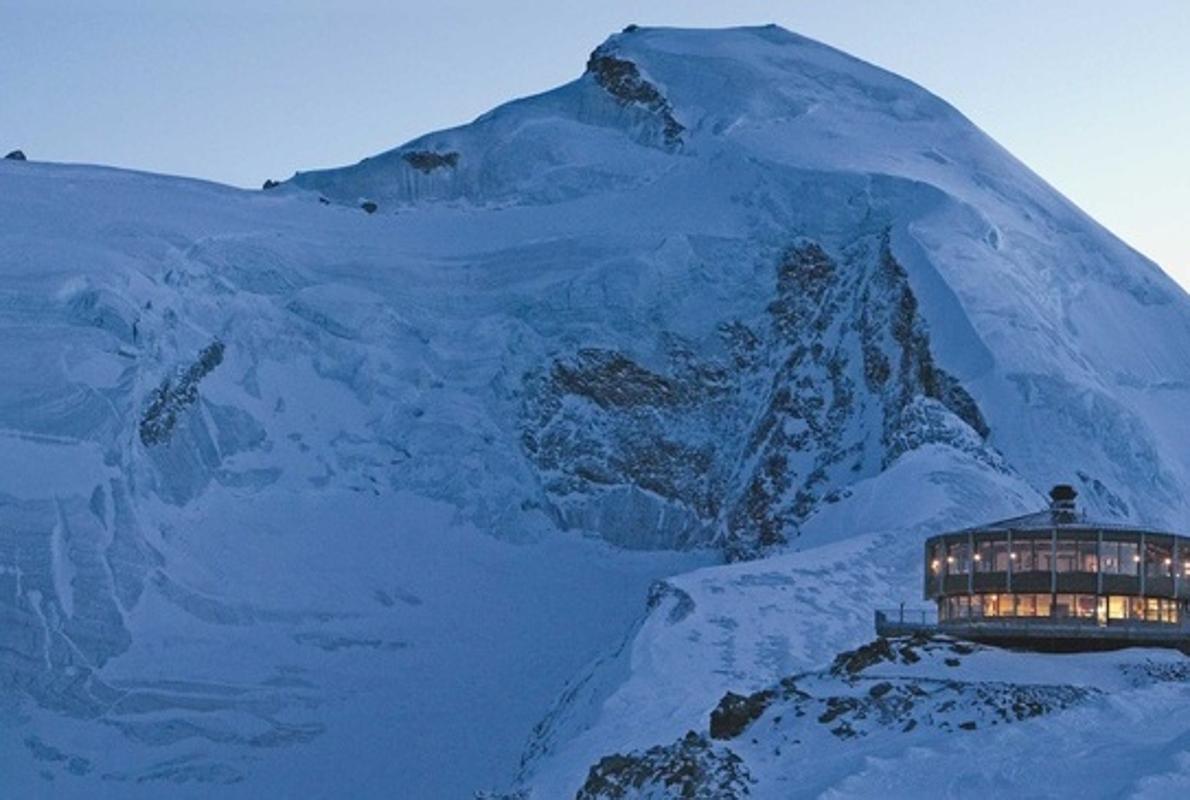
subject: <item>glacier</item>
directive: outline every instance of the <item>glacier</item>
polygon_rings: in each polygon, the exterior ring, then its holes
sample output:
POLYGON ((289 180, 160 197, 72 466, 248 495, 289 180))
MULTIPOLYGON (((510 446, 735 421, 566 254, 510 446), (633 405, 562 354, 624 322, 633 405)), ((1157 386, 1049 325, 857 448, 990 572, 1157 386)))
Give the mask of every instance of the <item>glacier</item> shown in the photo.
POLYGON ((1157 267, 1110 234, 940 99, 903 79, 775 26, 721 30, 629 28, 595 48, 578 80, 344 168, 302 173, 263 192, 87 165, 0 161, 0 732, 3 787, 14 796, 610 797, 848 797, 1023 793, 1164 797, 1190 787, 1190 676, 1180 655, 1151 651, 1057 658, 903 641, 906 652, 850 672, 836 666, 870 645, 872 609, 918 601, 921 540, 935 532, 1038 509, 1052 483, 1073 482, 1094 515, 1185 531, 1189 526, 1190 297, 1157 267), (733 737, 712 735, 732 702, 758 714, 733 737), (914 692, 941 692, 948 710, 899 703, 914 692), (1004 697, 1026 703, 1030 714, 1000 714, 1004 697), (684 790, 665 775, 701 775, 684 790))

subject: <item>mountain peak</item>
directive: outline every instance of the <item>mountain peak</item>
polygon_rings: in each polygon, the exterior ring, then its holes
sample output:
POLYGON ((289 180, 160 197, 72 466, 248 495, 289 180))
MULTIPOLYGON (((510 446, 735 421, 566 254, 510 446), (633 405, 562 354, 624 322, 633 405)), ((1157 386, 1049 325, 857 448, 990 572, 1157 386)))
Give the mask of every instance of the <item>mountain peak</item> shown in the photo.
POLYGON ((430 201, 544 203, 635 184, 642 173, 666 167, 654 157, 733 151, 738 155, 800 166, 890 171, 907 156, 915 160, 942 139, 983 136, 945 103, 909 81, 775 25, 718 29, 646 28, 631 26, 595 47, 580 78, 545 93, 507 103, 458 128, 431 133, 351 167, 296 174, 292 183, 353 207, 366 200, 388 206, 430 201))

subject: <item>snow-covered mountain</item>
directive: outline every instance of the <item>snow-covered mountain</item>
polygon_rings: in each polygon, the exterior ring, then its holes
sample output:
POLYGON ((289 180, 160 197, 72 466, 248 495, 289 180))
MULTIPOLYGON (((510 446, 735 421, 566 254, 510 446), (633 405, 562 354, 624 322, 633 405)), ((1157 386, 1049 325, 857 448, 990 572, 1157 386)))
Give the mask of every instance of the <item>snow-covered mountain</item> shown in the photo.
POLYGON ((343 169, 304 173, 264 193, 95 167, 0 161, 0 686, 0 757, 12 787, 59 796, 259 795, 461 797, 486 789, 528 797, 671 797, 665 775, 694 775, 694 796, 862 796, 936 788, 939 758, 954 777, 944 790, 1034 791, 1049 748, 1090 769, 1096 747, 1119 749, 1112 793, 1163 796, 1190 781, 1190 685, 1180 658, 1140 651, 1109 657, 1020 657, 899 642, 922 656, 889 656, 852 671, 831 663, 871 641, 871 609, 917 598, 921 538, 937 530, 1036 509, 1052 483, 1073 481, 1095 515, 1189 528, 1190 299, 1165 274, 1087 217, 942 101, 903 79, 775 27, 715 31, 629 28, 594 50, 580 79, 343 169), (854 735, 796 725, 800 715, 844 720, 854 735), (1112 736, 1067 733, 1110 723, 1112 736))

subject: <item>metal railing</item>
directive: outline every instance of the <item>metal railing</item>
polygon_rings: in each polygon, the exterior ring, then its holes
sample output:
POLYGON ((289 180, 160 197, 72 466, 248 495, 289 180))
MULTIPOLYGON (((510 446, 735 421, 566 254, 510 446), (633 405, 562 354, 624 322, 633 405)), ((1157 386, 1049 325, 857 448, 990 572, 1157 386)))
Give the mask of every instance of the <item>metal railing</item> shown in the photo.
POLYGON ((892 609, 876 609, 877 617, 883 617, 887 622, 905 625, 935 626, 938 622, 937 608, 912 608, 902 606, 892 609))
POLYGON ((910 609, 902 607, 896 609, 880 609, 875 611, 875 626, 877 634, 881 636, 896 636, 911 635, 919 633, 932 633, 938 631, 936 610, 930 609, 910 609))

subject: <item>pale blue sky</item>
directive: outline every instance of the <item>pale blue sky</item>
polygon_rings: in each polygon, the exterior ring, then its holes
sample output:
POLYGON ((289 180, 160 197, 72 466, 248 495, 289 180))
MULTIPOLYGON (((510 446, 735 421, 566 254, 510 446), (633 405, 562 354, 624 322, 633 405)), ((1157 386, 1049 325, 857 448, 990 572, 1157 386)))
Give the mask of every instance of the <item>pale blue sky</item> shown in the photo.
POLYGON ((93 162, 200 177, 249 187, 305 169, 353 162, 427 131, 464 122, 502 101, 555 86, 580 74, 590 49, 627 23, 708 26, 775 22, 911 78, 951 102, 1083 208, 1190 286, 1190 0, 1001 0, 994 2, 843 0, 577 0, 426 0, 419 2, 280 0, 0 0, 0 151, 22 146, 33 159, 93 162))

